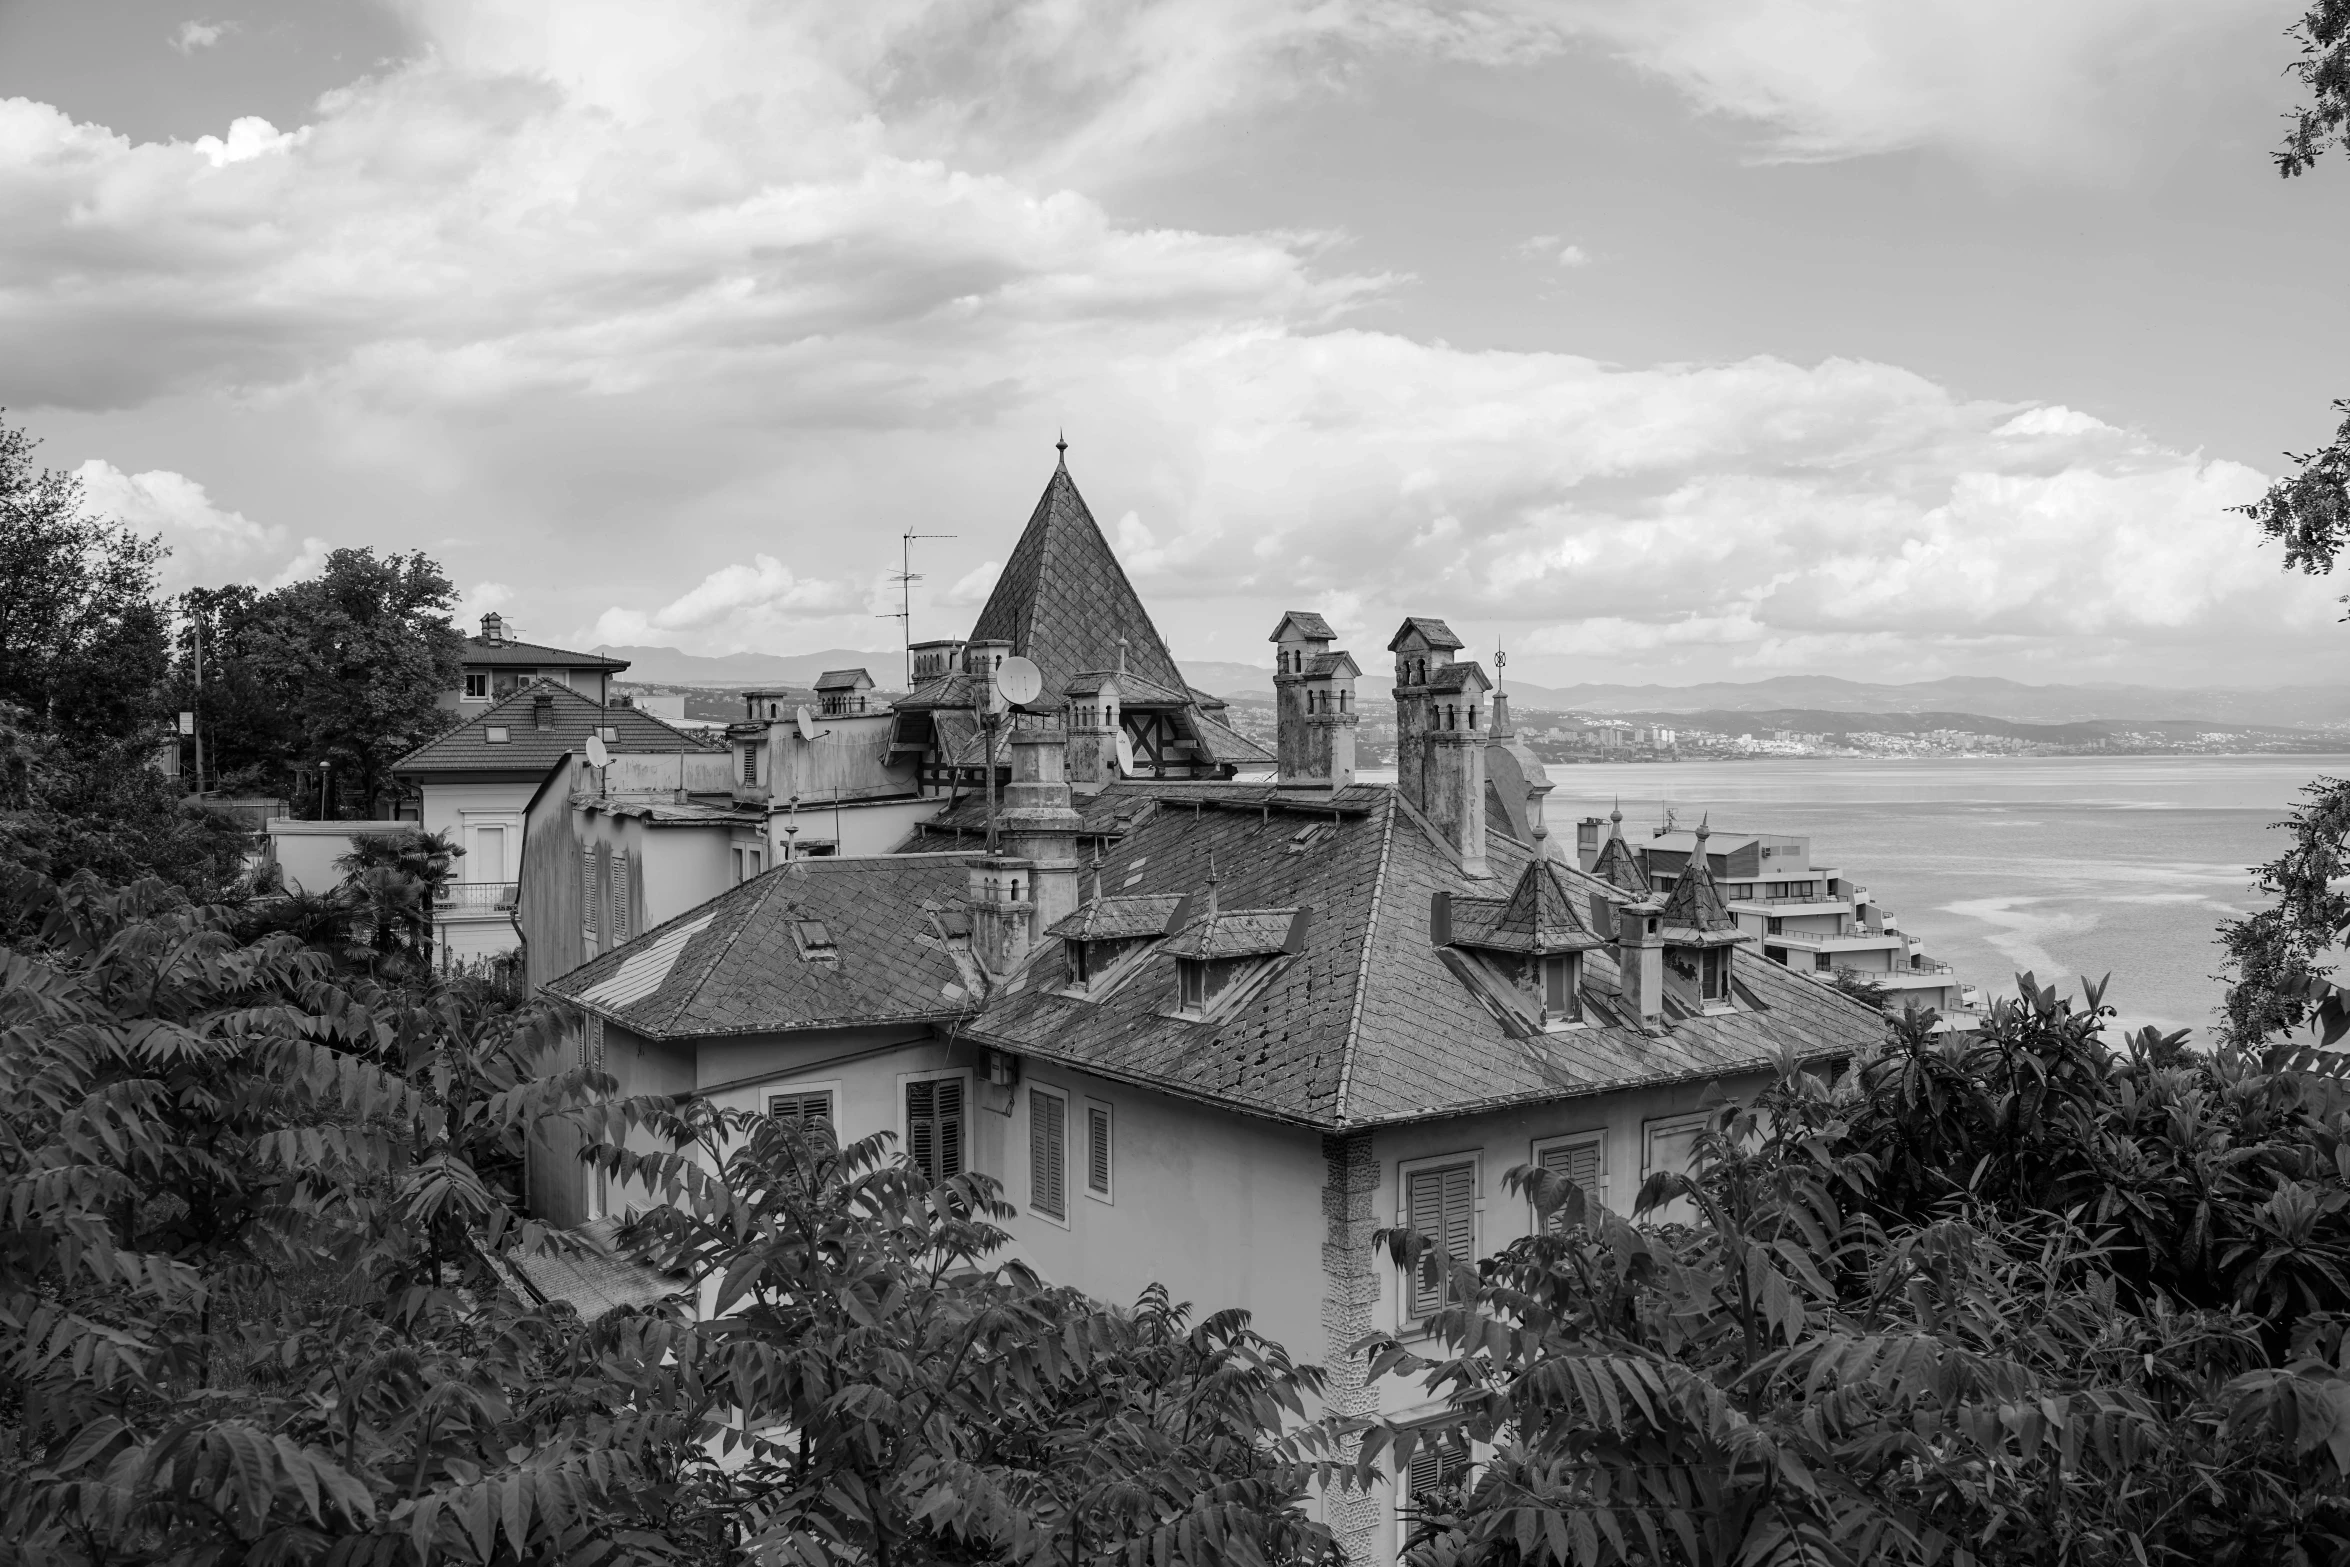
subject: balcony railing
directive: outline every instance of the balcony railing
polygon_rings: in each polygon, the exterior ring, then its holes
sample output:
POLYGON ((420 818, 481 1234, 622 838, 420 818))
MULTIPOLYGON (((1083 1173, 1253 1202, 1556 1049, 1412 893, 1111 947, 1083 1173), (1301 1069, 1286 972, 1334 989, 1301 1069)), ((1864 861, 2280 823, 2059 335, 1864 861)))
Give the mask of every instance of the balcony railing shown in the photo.
POLYGON ((1854 927, 1834 932, 1808 931, 1788 931, 1767 933, 1761 939, 1766 943, 1780 943, 1811 948, 1817 948, 1838 942, 1861 941, 1882 944, 1888 941, 1898 942, 1901 938, 1899 933, 1876 929, 1854 927))
POLYGON ((511 881, 468 881, 447 883, 441 890, 435 906, 442 911, 457 913, 491 913, 515 907, 518 896, 518 883, 511 881))
POLYGON ((1887 988, 1925 988, 1931 986, 1948 987, 1953 971, 1948 964, 1930 964, 1915 968, 1905 966, 1888 969, 1868 969, 1839 965, 1832 971, 1839 977, 1866 981, 1887 988))

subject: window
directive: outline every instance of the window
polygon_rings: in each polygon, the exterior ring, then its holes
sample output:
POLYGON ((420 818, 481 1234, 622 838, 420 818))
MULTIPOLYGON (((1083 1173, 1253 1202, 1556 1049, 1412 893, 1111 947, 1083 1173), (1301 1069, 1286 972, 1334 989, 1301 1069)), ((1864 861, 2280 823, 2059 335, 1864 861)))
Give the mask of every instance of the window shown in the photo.
POLYGON ((1430 1240, 1431 1248, 1414 1271, 1407 1288, 1408 1317, 1424 1318, 1444 1305, 1447 1284, 1440 1258, 1462 1263, 1473 1261, 1475 1254, 1475 1227, 1476 1167, 1472 1160, 1412 1170, 1405 1173, 1405 1218, 1409 1227, 1430 1240))
POLYGON ((1038 1086, 1030 1087, 1030 1207, 1056 1221, 1067 1221, 1067 1101, 1064 1095, 1038 1086))
MULTIPOLYGON (((1604 1132, 1578 1133, 1538 1142, 1533 1146, 1534 1162, 1540 1168, 1573 1181, 1583 1190, 1587 1201, 1597 1203, 1605 1201, 1608 1189, 1604 1132)), ((1560 1215, 1554 1213, 1550 1222, 1552 1229, 1561 1228, 1560 1215)))
POLYGON ((609 932, 615 943, 625 941, 630 935, 629 906, 629 872, 625 854, 616 850, 611 856, 609 864, 609 932))
MULTIPOLYGON (((1693 1174, 1692 1161, 1696 1141, 1708 1118, 1702 1113, 1651 1120, 1643 1123, 1643 1177, 1661 1170, 1679 1174, 1693 1174)), ((1697 1208, 1685 1198, 1676 1198, 1650 1215, 1658 1223, 1694 1223, 1698 1216, 1697 1208)))
POLYGON ((934 1183, 962 1174, 964 1167, 964 1080, 958 1076, 907 1082, 905 1089, 907 1146, 910 1158, 926 1179, 934 1183))
POLYGON ((1553 1019, 1574 1020, 1580 1017, 1577 963, 1574 954, 1547 956, 1540 960, 1542 993, 1545 1012, 1553 1019))
POLYGON ((1086 1188, 1089 1196, 1105 1202, 1112 1201, 1112 1109, 1107 1103, 1089 1100, 1086 1104, 1086 1188))
POLYGON ((833 1126, 833 1096, 830 1090, 788 1092, 769 1095, 768 1112, 772 1118, 810 1130, 820 1125, 828 1130, 833 1126))
POLYGON ((741 846, 734 846, 732 852, 733 877, 735 884, 740 885, 746 878, 746 852, 741 846))
POLYGON ((741 783, 746 786, 756 786, 758 782, 757 751, 755 744, 747 744, 741 747, 740 756, 741 783))
POLYGON ((1815 964, 1815 970, 1819 972, 1826 972, 1831 970, 1833 966, 1833 959, 1831 954, 1825 951, 1819 951, 1814 954, 1815 964))
POLYGON ((595 845, 582 843, 580 886, 583 944, 588 955, 592 957, 597 953, 597 935, 594 911, 596 887, 595 845))
POLYGON ((1439 1436, 1431 1434, 1415 1446, 1404 1476, 1405 1503, 1407 1511, 1418 1509, 1437 1500, 1440 1494, 1460 1485, 1467 1477, 1471 1457, 1464 1440, 1456 1431, 1439 1436))
POLYGON ((1707 1004, 1721 1004, 1730 1002, 1731 949, 1727 947, 1708 947, 1700 953, 1700 998, 1707 1004))
POLYGON ((487 672, 467 672, 463 678, 463 697, 468 700, 487 700, 490 695, 490 680, 487 672))
POLYGON ((510 744, 510 728, 506 726, 487 726, 485 732, 485 742, 494 745, 510 744))
POLYGON ((1204 1010, 1207 998, 1206 975, 1207 966, 1205 961, 1181 958, 1178 962, 1179 980, 1179 1004, 1182 1009, 1192 1011, 1204 1010))
POLYGON ((474 829, 474 839, 470 880, 493 882, 505 881, 505 829, 501 826, 485 826, 474 829))

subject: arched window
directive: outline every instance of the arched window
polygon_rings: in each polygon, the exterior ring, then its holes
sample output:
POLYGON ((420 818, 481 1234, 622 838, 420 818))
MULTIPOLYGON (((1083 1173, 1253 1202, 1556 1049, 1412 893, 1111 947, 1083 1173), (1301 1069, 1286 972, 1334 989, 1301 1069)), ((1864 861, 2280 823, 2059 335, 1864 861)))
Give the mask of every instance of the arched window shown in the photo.
POLYGON ((1467 709, 1468 728, 1474 730, 1477 726, 1477 709, 1475 704, 1471 703, 1467 709))

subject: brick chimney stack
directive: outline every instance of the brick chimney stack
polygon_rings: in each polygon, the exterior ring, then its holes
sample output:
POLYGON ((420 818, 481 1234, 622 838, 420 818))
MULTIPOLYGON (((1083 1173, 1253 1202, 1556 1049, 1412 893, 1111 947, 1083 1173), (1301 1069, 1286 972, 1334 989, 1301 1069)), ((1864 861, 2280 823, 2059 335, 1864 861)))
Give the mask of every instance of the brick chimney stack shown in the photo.
POLYGON ((1475 661, 1456 662, 1452 656, 1463 644, 1440 619, 1412 616, 1390 642, 1389 651, 1396 656, 1397 784, 1406 801, 1427 816, 1455 849, 1464 875, 1488 877, 1485 834, 1486 742, 1484 699, 1492 685, 1475 661))
POLYGON ((495 611, 483 614, 480 621, 480 640, 491 645, 502 645, 505 640, 503 618, 495 611))
POLYGON ((1663 900, 1652 896, 1618 906, 1615 912, 1616 950, 1622 1000, 1644 1031, 1661 1027, 1664 987, 1662 923, 1663 900))
POLYGON ((1276 673, 1278 787, 1299 790, 1333 790, 1353 784, 1355 769, 1355 730, 1360 720, 1355 705, 1355 682, 1362 672, 1347 652, 1330 648, 1335 634, 1322 616, 1305 610, 1287 612, 1268 639, 1277 644, 1276 673))

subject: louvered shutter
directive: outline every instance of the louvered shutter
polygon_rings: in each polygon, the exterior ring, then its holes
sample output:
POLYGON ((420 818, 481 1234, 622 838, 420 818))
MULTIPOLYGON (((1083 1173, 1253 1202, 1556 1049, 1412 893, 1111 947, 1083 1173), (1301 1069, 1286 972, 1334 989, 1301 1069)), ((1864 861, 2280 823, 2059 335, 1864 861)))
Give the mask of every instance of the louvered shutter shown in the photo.
MULTIPOLYGON (((1572 1180, 1582 1189, 1588 1203, 1595 1204, 1602 1200, 1604 1176, 1600 1141, 1593 1140, 1553 1145, 1542 1150, 1539 1162, 1543 1169, 1572 1180)), ((1554 1212, 1549 1222, 1553 1229, 1561 1227, 1561 1215, 1554 1212)))
POLYGON ((832 1095, 828 1090, 770 1096, 769 1113, 775 1119, 809 1127, 820 1125, 830 1126, 832 1119, 832 1095))
POLYGON ((616 943, 626 941, 631 933, 629 910, 630 876, 625 853, 616 851, 611 859, 611 932, 616 943))
POLYGON ((963 1174, 964 1127, 963 1084, 960 1079, 945 1079, 935 1083, 939 1178, 943 1179, 963 1174))
POLYGON ((927 1180, 937 1181, 936 1160, 937 1139, 935 1115, 935 1082, 915 1082, 907 1085, 908 1154, 911 1160, 927 1180))
POLYGON ((1457 1436, 1449 1436, 1441 1440, 1425 1441, 1415 1447, 1407 1474, 1407 1501, 1416 1503, 1426 1496, 1460 1480, 1466 1471, 1468 1456, 1464 1445, 1457 1436))
POLYGON ((1031 1206, 1052 1218, 1067 1219, 1066 1187, 1066 1101, 1058 1095, 1031 1089, 1031 1206))
POLYGON ((591 843, 583 843, 579 885, 583 944, 588 955, 593 957, 597 951, 594 909, 596 888, 595 867, 595 846, 591 843))
POLYGON ((939 1181, 962 1173, 963 1135, 963 1085, 960 1079, 938 1079, 907 1084, 908 1155, 927 1180, 939 1181))
POLYGON ((1087 1110, 1088 1145, 1087 1150, 1087 1181, 1090 1192, 1107 1197, 1111 1191, 1111 1112, 1106 1106, 1088 1105, 1087 1110))
POLYGON ((1432 1241, 1431 1252, 1414 1272, 1411 1291, 1411 1316, 1424 1316, 1442 1307, 1444 1296, 1443 1272, 1438 1257, 1465 1262, 1474 1257, 1474 1168, 1463 1164, 1414 1172, 1408 1178, 1407 1202, 1410 1228, 1432 1241))

